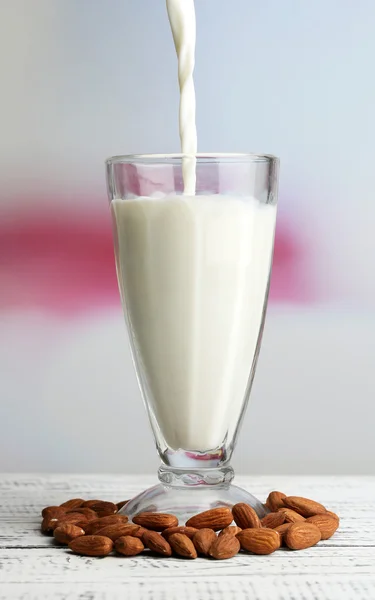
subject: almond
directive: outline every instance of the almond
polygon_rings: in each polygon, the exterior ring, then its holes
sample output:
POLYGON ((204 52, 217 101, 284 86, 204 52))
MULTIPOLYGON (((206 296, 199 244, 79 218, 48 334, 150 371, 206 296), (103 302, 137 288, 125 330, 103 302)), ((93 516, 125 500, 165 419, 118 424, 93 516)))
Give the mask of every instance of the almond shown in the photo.
POLYGON ((277 531, 280 536, 281 544, 282 545, 284 541, 285 534, 288 529, 292 524, 292 523, 288 522, 290 523, 285 523, 275 528, 274 527, 274 531, 277 531))
POLYGON ((87 521, 86 517, 80 513, 72 512, 70 513, 66 513, 60 517, 58 519, 58 525, 56 526, 60 526, 64 524, 73 524, 82 523, 82 524, 86 521, 87 521))
POLYGON ((273 529, 281 525, 285 522, 285 514, 282 512, 272 512, 268 514, 261 520, 262 527, 263 526, 264 527, 273 529))
POLYGON ((123 501, 116 503, 116 504, 118 511, 120 511, 122 507, 123 508, 129 501, 130 500, 123 500, 123 501))
POLYGON ((93 556, 95 557, 106 556, 112 551, 113 547, 113 541, 107 537, 94 535, 90 535, 74 538, 69 544, 69 548, 75 553, 86 556, 93 556))
POLYGON ((226 507, 221 507, 208 510, 200 513, 192 517, 186 522, 186 526, 193 527, 198 529, 209 528, 215 531, 221 530, 231 524, 233 520, 233 516, 230 508, 226 507))
POLYGON ((178 519, 174 515, 165 513, 160 513, 144 512, 138 514, 133 518, 133 522, 147 529, 155 531, 162 531, 165 529, 177 526, 178 524, 178 519))
POLYGON ((108 525, 102 529, 96 532, 97 535, 104 536, 110 538, 113 542, 119 537, 121 537, 127 534, 128 528, 127 530, 128 525, 120 522, 116 524, 108 525))
POLYGON ((239 551, 241 546, 239 541, 236 536, 227 533, 227 534, 219 536, 214 540, 211 546, 209 551, 209 555, 213 558, 218 560, 231 558, 236 555, 239 551))
POLYGON ((337 514, 331 511, 327 511, 327 515, 331 516, 337 520, 337 521, 339 525, 340 520, 337 514))
POLYGON ((208 528, 204 528, 197 531, 194 536, 192 541, 198 553, 202 555, 208 555, 211 546, 216 539, 216 535, 213 529, 208 528))
POLYGON ((96 499, 92 499, 84 502, 80 508, 90 508, 95 504, 102 502, 102 500, 96 499))
POLYGON ((326 512, 326 508, 321 504, 312 500, 301 497, 295 496, 289 496, 284 499, 284 505, 289 508, 297 512, 305 517, 315 516, 314 515, 326 512))
POLYGON ((268 496, 266 502, 266 506, 271 512, 275 512, 280 508, 284 507, 283 499, 287 496, 281 492, 277 491, 272 491, 268 496))
POLYGON ((70 524, 67 524, 56 527, 54 531, 54 536, 55 540, 63 544, 69 544, 69 542, 78 537, 85 535, 85 533, 83 529, 75 525, 70 524))
POLYGON ((88 521, 96 520, 98 518, 98 514, 94 511, 92 509, 85 507, 87 508, 79 508, 72 510, 68 510, 65 514, 70 514, 75 513, 80 514, 88 521))
POLYGON ((263 555, 270 554, 280 547, 280 536, 274 529, 260 528, 253 528, 251 529, 246 529, 237 534, 237 538, 241 544, 241 548, 254 553, 263 555))
POLYGON ((117 552, 125 556, 135 556, 141 553, 144 549, 144 545, 140 539, 134 537, 128 536, 122 536, 117 539, 115 543, 115 548, 117 552))
POLYGON ((104 501, 100 501, 93 504, 88 508, 90 508, 97 513, 99 518, 112 515, 118 512, 117 505, 111 502, 104 501))
POLYGON ((77 516, 75 515, 70 515, 64 514, 59 518, 50 518, 46 517, 42 522, 41 529, 42 533, 47 535, 52 534, 56 527, 61 526, 64 524, 77 524, 82 519, 82 515, 77 516))
POLYGON ((117 523, 127 523, 127 516, 124 521, 124 516, 115 514, 117 515, 111 515, 104 517, 88 522, 87 526, 85 527, 81 523, 87 535, 92 535, 97 533, 101 529, 108 525, 111 525, 117 523))
POLYGON ((51 535, 58 524, 58 519, 57 517, 51 518, 47 516, 42 520, 41 527, 41 532, 45 535, 51 535))
POLYGON ((124 523, 118 522, 118 525, 122 525, 120 526, 123 527, 123 532, 124 530, 123 536, 128 537, 134 537, 141 538, 145 530, 138 525, 134 524, 124 523), (138 534, 141 532, 141 535, 138 534))
POLYGON ((60 516, 66 512, 66 509, 62 507, 58 506, 48 506, 43 509, 41 514, 43 518, 47 517, 51 518, 60 516))
POLYGON ((232 511, 235 522, 241 529, 256 528, 260 528, 261 524, 260 520, 257 514, 253 508, 249 505, 244 503, 238 503, 232 507, 232 511))
POLYGON ((320 541, 321 537, 321 533, 318 527, 311 523, 303 522, 299 523, 293 523, 288 529, 285 534, 284 539, 285 544, 292 550, 299 550, 311 547, 320 541))
POLYGON ((163 531, 162 534, 163 537, 168 540, 169 536, 175 533, 181 533, 186 535, 191 539, 192 539, 194 535, 198 530, 198 529, 191 527, 181 526, 177 526, 175 527, 171 527, 163 531))
POLYGON ((295 511, 291 509, 287 508, 278 509, 278 512, 283 513, 285 517, 285 522, 291 522, 291 523, 304 521, 305 519, 304 517, 295 511))
POLYGON ((240 527, 236 526, 229 526, 225 528, 219 533, 219 537, 227 534, 236 536, 242 530, 240 527))
POLYGON ((145 531, 142 537, 142 541, 145 547, 148 547, 151 551, 164 556, 169 557, 172 555, 172 550, 170 545, 160 534, 155 531, 145 531))
POLYGON ((65 508, 66 511, 75 509, 76 508, 80 508, 84 504, 84 500, 79 498, 77 498, 66 501, 59 506, 65 508))
POLYGON ((131 534, 132 537, 136 537, 140 539, 144 538, 143 537, 143 534, 148 531, 148 530, 140 526, 137 526, 140 528, 136 531, 135 531, 132 533, 131 534))
POLYGON ((170 545, 175 553, 181 557, 193 559, 197 558, 197 552, 193 543, 190 538, 186 535, 181 533, 174 533, 169 536, 168 540, 170 545))
POLYGON ((326 540, 332 537, 339 525, 339 522, 331 515, 327 513, 315 515, 306 519, 306 523, 311 523, 315 525, 320 530, 321 534, 321 539, 326 540))

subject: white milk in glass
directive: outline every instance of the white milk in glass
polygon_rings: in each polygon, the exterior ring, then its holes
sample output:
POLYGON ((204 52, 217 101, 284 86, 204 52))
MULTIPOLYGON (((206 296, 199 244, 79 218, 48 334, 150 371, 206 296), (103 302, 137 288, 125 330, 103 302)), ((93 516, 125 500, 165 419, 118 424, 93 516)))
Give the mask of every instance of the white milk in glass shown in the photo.
POLYGON ((112 206, 116 234, 116 259, 122 299, 132 337, 134 351, 147 376, 149 399, 166 442, 170 448, 200 451, 217 448, 223 443, 229 422, 239 417, 255 352, 264 306, 272 255, 276 206, 262 204, 256 199, 214 195, 192 196, 181 195, 155 199, 114 200, 112 206))

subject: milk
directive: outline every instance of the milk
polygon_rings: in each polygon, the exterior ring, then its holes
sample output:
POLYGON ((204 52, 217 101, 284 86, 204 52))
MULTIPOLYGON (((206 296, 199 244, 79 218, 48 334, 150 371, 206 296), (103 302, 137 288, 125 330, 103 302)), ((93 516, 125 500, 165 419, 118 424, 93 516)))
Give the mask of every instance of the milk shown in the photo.
POLYGON ((114 224, 117 271, 124 310, 128 322, 134 357, 141 375, 141 386, 168 446, 174 450, 181 449, 202 452, 220 447, 236 426, 247 391, 252 364, 255 356, 266 298, 272 256, 276 206, 263 204, 254 199, 221 195, 173 196, 155 199, 142 197, 132 200, 114 200, 111 205, 114 224))
MULTIPOLYGON (((196 30, 194 0, 166 0, 168 13, 178 60, 178 78, 180 90, 179 124, 181 144, 184 195, 162 195, 163 183, 157 197, 144 197, 113 200, 111 205, 114 224, 116 261, 120 291, 141 387, 147 405, 170 450, 184 450, 203 453, 221 448, 227 440, 232 440, 249 390, 266 301, 272 256, 276 209, 275 205, 260 203, 256 198, 227 195, 196 195, 196 167, 197 137, 195 121, 195 94, 193 78, 196 30)), ((146 177, 141 180, 144 191, 148 182, 146 177)))

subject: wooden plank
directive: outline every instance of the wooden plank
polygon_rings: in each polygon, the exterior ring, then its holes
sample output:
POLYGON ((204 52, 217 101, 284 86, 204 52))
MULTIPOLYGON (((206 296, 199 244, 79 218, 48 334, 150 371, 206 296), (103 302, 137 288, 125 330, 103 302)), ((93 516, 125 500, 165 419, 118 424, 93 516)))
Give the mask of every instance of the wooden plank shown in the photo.
MULTIPOLYGON (((47 504, 59 504, 69 497, 76 496, 92 497, 98 496, 104 499, 119 500, 133 495, 155 483, 155 477, 130 477, 93 475, 87 476, 77 475, 69 476, 65 475, 45 476, 18 476, 2 475, 0 479, 0 492, 1 496, 0 515, 17 516, 22 506, 24 513, 30 512, 30 502, 39 510, 47 504)), ((374 509, 375 503, 375 478, 331 477, 282 477, 263 477, 254 479, 249 477, 238 477, 235 483, 250 490, 263 501, 266 497, 269 491, 273 489, 280 489, 288 494, 306 495, 327 504, 333 510, 337 510, 337 506, 345 506, 349 510, 353 508, 360 512, 369 509, 374 509)))
POLYGON ((191 561, 175 558, 168 559, 146 555, 130 558, 115 555, 100 559, 74 555, 66 548, 13 548, 0 551, 2 582, 12 582, 27 583, 36 581, 49 583, 66 581, 77 582, 97 582, 118 583, 129 577, 143 581, 148 578, 168 580, 172 578, 216 579, 222 576, 240 577, 244 575, 250 576, 259 575, 276 576, 281 574, 290 575, 321 576, 346 575, 349 571, 354 576, 364 575, 375 576, 375 547, 355 547, 331 548, 327 546, 319 546, 299 552, 281 550, 270 556, 257 556, 241 553, 231 560, 220 562, 201 559, 191 561))
POLYGON ((375 596, 375 578, 366 579, 349 575, 338 577, 309 576, 299 575, 294 577, 282 575, 282 577, 246 576, 238 578, 222 577, 219 581, 209 578, 200 581, 183 579, 138 581, 124 579, 123 582, 109 585, 105 582, 74 584, 64 581, 60 585, 48 583, 42 585, 38 583, 20 584, 2 584, 0 591, 0 600, 49 600, 53 598, 57 600, 146 600, 236 600, 372 600, 375 596))

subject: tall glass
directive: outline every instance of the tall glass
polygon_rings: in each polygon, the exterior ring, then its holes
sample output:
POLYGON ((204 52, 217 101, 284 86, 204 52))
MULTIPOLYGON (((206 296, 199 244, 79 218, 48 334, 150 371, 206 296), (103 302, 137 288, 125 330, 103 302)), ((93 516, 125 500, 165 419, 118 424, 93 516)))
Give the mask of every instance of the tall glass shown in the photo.
POLYGON ((230 461, 248 401, 261 343, 271 271, 277 202, 278 159, 269 155, 239 154, 201 154, 194 157, 175 155, 146 155, 113 157, 106 161, 108 191, 111 207, 118 282, 137 376, 152 428, 161 462, 158 474, 161 483, 135 497, 124 509, 128 515, 151 510, 177 513, 182 520, 201 510, 242 501, 251 504, 261 516, 265 508, 251 494, 231 484, 234 474, 230 461), (194 196, 184 195, 182 168, 188 161, 196 168, 196 192, 194 196))

